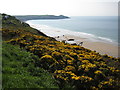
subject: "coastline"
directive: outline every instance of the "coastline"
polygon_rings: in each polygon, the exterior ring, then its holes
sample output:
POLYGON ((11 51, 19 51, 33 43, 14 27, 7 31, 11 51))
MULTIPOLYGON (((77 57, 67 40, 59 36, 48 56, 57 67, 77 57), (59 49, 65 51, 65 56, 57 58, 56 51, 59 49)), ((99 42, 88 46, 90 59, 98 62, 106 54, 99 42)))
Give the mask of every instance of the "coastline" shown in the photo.
POLYGON ((89 34, 86 39, 86 35, 84 34, 80 36, 75 35, 78 33, 74 33, 71 35, 72 32, 69 32, 68 30, 68 33, 66 29, 66 31, 63 29, 56 28, 44 25, 35 25, 31 23, 28 21, 25 22, 28 23, 30 26, 39 30, 48 36, 55 38, 57 41, 67 40, 70 39, 74 39, 74 40, 77 44, 81 42, 83 42, 83 45, 82 46, 86 48, 97 52, 101 54, 102 55, 106 54, 110 56, 117 57, 119 57, 118 53, 118 49, 120 48, 116 43, 116 45, 112 43, 97 41, 90 38, 89 39, 89 34), (60 32, 63 30, 65 32, 60 32), (59 38, 56 37, 59 36, 59 38))

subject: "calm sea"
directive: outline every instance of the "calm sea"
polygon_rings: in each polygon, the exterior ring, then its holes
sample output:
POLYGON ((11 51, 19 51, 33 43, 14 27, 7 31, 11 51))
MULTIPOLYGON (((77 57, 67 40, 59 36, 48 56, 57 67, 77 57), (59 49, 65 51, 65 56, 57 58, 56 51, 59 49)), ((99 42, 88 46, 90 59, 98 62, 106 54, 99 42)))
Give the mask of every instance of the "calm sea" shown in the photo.
POLYGON ((68 18, 70 19, 65 19, 49 20, 29 20, 29 24, 30 23, 37 25, 45 25, 57 28, 60 28, 61 30, 66 29, 74 32, 85 33, 83 34, 88 35, 92 37, 90 38, 95 38, 100 40, 103 41, 115 43, 117 44, 118 40, 118 17, 116 16, 76 16, 72 17, 68 18))

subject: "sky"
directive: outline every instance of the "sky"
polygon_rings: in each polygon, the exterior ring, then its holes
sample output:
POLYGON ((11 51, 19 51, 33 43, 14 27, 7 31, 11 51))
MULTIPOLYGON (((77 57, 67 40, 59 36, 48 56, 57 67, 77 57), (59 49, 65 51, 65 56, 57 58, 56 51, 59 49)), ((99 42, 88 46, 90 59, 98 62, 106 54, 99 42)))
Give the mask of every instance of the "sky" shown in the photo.
POLYGON ((0 6, 0 13, 4 13, 12 15, 47 15, 45 14, 52 15, 58 15, 75 16, 117 16, 118 14, 118 4, 119 0, 2 0, 1 2, 0 0, 1 5, 0 6))

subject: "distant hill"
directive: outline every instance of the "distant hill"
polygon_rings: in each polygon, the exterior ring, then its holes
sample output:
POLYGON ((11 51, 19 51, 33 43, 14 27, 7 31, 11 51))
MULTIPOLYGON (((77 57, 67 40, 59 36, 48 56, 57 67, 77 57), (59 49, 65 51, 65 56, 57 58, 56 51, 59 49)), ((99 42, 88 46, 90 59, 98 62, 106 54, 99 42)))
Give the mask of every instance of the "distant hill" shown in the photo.
POLYGON ((15 16, 16 18, 22 21, 30 20, 37 19, 64 19, 69 18, 69 17, 62 15, 57 16, 53 15, 25 15, 21 16, 15 16))

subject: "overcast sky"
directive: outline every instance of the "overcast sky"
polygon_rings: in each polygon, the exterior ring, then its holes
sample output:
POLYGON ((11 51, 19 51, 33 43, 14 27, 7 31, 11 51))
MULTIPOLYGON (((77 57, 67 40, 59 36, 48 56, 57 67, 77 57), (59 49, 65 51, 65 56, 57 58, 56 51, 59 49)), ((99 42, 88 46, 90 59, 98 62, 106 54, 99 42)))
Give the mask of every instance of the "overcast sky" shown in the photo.
POLYGON ((12 15, 44 15, 49 14, 54 15, 58 15, 75 16, 114 16, 118 15, 118 1, 120 0, 2 0, 1 2, 0 0, 1 5, 0 6, 0 13, 4 13, 12 15))

